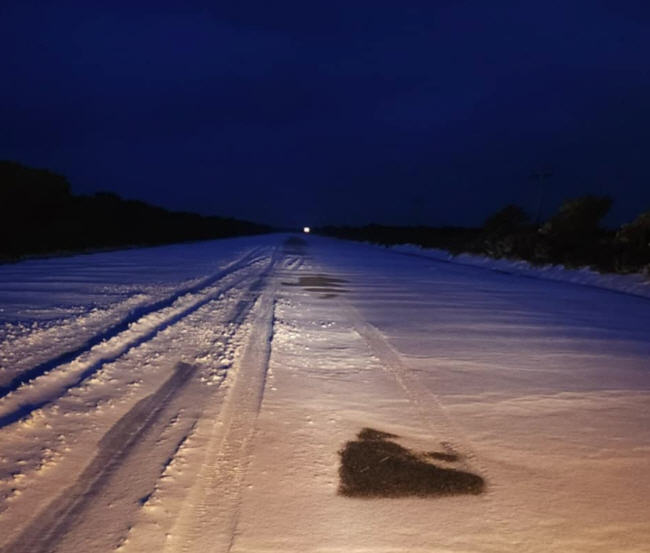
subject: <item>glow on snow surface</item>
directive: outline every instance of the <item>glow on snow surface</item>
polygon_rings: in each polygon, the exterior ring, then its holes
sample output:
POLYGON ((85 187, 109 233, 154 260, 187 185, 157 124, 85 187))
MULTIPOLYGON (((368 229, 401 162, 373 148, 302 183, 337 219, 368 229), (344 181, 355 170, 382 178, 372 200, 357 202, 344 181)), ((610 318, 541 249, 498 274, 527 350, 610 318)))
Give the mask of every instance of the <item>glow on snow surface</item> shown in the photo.
POLYGON ((0 418, 26 408, 28 414, 6 423, 0 433, 0 546, 15 551, 251 551, 496 552, 642 552, 650 541, 647 458, 650 451, 650 312, 647 299, 574 284, 522 277, 302 234, 298 236, 276 235, 26 262, 0 267, 0 418), (381 436, 383 451, 410 452, 405 458, 479 476, 486 484, 480 493, 387 497, 356 497, 340 495, 340 451, 360 436, 381 436), (67 352, 75 354, 30 379, 20 376, 67 352))

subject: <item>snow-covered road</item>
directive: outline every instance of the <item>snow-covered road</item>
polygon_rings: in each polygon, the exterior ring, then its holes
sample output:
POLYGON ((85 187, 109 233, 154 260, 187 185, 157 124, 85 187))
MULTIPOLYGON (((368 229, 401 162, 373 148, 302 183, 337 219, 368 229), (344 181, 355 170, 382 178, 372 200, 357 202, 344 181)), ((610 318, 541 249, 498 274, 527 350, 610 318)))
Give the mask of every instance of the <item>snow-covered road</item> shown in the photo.
POLYGON ((356 552, 642 552, 650 539, 650 300, 573 284, 531 279, 324 238, 273 235, 17 263, 0 267, 0 551, 5 552, 356 552), (356 452, 366 455, 356 464, 340 465, 356 452))

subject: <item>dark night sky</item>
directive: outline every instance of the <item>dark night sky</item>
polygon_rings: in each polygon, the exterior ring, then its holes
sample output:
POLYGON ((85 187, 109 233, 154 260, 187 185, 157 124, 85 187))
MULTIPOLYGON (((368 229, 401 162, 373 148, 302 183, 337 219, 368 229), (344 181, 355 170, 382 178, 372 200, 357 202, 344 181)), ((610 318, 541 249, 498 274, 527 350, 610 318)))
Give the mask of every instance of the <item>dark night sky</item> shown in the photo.
POLYGON ((66 174, 77 194, 106 190, 171 208, 232 216, 281 225, 380 222, 384 223, 479 224, 490 212, 513 201, 534 212, 538 190, 529 175, 540 167, 552 169, 544 208, 547 216, 563 198, 590 193, 614 195, 616 203, 608 222, 615 225, 650 207, 650 4, 645 0, 567 0, 327 1, 121 2, 4 0, 0 5, 0 157, 66 174))

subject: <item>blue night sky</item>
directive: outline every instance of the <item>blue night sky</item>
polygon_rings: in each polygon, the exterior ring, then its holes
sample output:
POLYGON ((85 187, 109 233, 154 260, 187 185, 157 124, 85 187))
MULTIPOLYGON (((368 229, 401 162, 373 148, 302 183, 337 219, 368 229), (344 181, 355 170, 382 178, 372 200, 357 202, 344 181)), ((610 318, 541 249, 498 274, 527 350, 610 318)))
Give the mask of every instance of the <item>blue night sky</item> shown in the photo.
POLYGON ((473 225, 507 203, 516 203, 534 213, 538 189, 531 172, 550 168, 544 206, 546 216, 565 198, 591 193, 612 195, 616 202, 608 223, 617 224, 650 207, 650 5, 647 1, 571 0, 327 1, 121 2, 5 0, 0 6, 0 157, 66 174, 76 194, 107 190, 170 208, 237 217, 279 225, 388 223, 392 224, 473 225))

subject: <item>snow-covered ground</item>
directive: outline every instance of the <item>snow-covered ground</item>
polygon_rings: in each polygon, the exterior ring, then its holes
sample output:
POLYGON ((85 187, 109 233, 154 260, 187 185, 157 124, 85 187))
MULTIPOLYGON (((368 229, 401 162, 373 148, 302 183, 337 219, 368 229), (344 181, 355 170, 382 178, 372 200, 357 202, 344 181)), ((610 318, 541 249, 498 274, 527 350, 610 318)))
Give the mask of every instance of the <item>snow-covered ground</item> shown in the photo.
POLYGON ((503 272, 520 276, 568 282, 628 293, 650 298, 650 275, 640 274, 627 274, 601 273, 589 268, 572 269, 559 265, 535 265, 523 260, 514 260, 503 258, 493 258, 483 255, 466 253, 454 254, 442 249, 432 248, 424 248, 411 244, 390 246, 393 251, 422 256, 434 259, 503 272))
MULTIPOLYGON (((0 267, 0 552, 167 552, 222 551, 245 552, 642 552, 650 541, 650 300, 588 286, 530 278, 325 238, 275 235, 18 263, 0 267), (485 480, 484 492, 432 496, 348 497, 339 493, 341 452, 365 427, 395 435, 389 441, 411 451, 421 464, 471 473, 485 480)), ((375 475, 376 466, 359 468, 375 475)))

